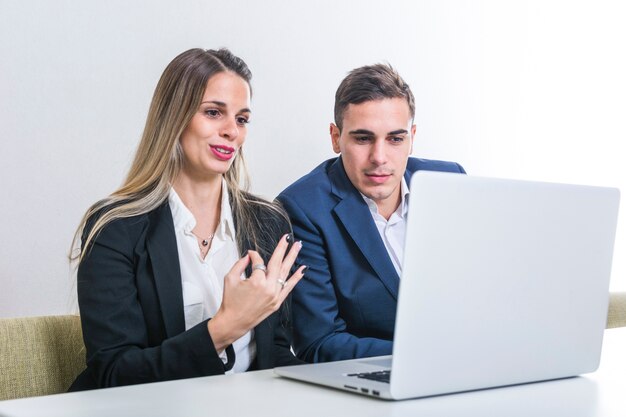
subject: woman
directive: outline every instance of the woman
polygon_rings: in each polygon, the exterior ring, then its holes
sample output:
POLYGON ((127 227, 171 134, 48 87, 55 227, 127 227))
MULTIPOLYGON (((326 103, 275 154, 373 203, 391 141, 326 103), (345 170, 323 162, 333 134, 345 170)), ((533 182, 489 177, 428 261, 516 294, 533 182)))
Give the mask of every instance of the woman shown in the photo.
POLYGON ((292 355, 285 325, 286 313, 280 306, 303 275, 306 267, 301 266, 287 278, 302 243, 293 241, 288 219, 279 206, 262 200, 240 189, 240 179, 246 175, 242 149, 250 116, 250 71, 243 61, 225 49, 211 50, 192 49, 176 57, 165 70, 155 90, 143 135, 124 185, 88 210, 76 234, 82 241, 78 270, 77 288, 84 338, 87 350, 87 368, 76 380, 70 390, 88 389, 236 372, 299 363, 292 355))

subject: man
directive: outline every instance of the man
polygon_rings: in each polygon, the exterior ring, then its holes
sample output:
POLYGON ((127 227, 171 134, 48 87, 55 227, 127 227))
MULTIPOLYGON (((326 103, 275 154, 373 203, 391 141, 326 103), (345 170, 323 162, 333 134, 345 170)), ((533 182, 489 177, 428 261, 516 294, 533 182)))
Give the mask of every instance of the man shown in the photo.
POLYGON ((413 122, 415 110, 414 98, 408 86, 394 69, 387 65, 378 64, 354 69, 341 83, 335 95, 335 123, 329 126, 333 149, 340 156, 326 161, 282 192, 278 197, 290 216, 296 238, 304 242, 298 261, 308 266, 306 276, 293 291, 292 306, 294 333, 294 350, 300 358, 310 362, 321 362, 391 354, 409 196, 408 182, 415 171, 424 170, 464 173, 463 168, 457 163, 410 158, 416 128, 413 122))

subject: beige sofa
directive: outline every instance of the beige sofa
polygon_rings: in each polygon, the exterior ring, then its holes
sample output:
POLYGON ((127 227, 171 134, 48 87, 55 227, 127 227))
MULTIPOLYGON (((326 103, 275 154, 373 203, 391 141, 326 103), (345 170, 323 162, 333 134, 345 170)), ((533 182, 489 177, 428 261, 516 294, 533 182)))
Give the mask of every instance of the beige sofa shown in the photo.
POLYGON ((79 315, 66 315, 64 316, 50 316, 0 319, 0 400, 51 394, 65 392, 79 373, 85 368, 85 352, 79 315))

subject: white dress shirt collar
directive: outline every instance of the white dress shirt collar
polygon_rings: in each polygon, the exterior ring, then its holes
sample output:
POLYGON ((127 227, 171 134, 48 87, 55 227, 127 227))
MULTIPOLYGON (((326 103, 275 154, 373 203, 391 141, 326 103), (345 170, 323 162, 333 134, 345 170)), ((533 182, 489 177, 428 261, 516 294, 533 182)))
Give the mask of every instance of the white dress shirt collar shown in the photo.
MULTIPOLYGON (((189 234, 195 228, 196 224, 195 218, 189 209, 185 205, 172 186, 168 198, 173 218, 175 229, 181 229, 189 234)), ((229 199, 229 194, 226 181, 222 178, 221 201, 221 216, 216 231, 216 235, 220 235, 224 239, 229 239, 234 240, 235 232, 234 221, 229 199)))
POLYGON ((385 219, 379 212, 375 201, 361 194, 369 209, 373 220, 386 249, 390 259, 398 275, 401 276, 404 251, 404 239, 405 241, 409 196, 410 191, 403 176, 401 184, 401 202, 388 219, 385 219))

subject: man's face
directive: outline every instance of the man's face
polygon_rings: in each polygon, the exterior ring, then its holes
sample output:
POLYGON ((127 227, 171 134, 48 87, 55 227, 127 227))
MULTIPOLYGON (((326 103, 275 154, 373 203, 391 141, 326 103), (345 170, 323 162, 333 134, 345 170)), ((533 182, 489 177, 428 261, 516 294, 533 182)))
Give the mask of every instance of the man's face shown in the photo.
POLYGON ((349 104, 343 116, 343 128, 340 132, 336 124, 331 124, 330 130, 333 148, 336 153, 341 153, 345 170, 352 184, 363 194, 376 202, 379 212, 386 217, 390 216, 397 207, 400 201, 401 183, 412 147, 415 130, 407 101, 403 98, 391 98, 364 102, 359 104, 349 104))

